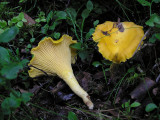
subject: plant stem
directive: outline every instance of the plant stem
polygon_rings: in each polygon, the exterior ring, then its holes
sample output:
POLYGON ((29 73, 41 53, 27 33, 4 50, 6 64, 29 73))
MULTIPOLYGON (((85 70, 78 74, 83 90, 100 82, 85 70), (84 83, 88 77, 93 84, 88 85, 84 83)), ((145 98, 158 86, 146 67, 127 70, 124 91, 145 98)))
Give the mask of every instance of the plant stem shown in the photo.
POLYGON ((114 99, 114 103, 116 98, 120 85, 122 84, 122 83, 124 79, 128 74, 128 72, 126 73, 125 74, 121 80, 120 80, 116 86, 118 85, 118 86, 114 99))
POLYGON ((83 33, 84 23, 85 19, 83 19, 82 21, 81 28, 80 32, 81 30, 81 43, 83 43, 83 33))
POLYGON ((66 118, 68 117, 63 115, 62 115, 50 110, 48 110, 45 108, 43 108, 35 104, 29 103, 31 105, 42 110, 46 111, 55 115, 60 116, 66 118))
POLYGON ((103 65, 102 64, 102 68, 104 76, 106 83, 107 85, 108 83, 105 72, 103 65))
POLYGON ((78 36, 75 24, 74 19, 73 21, 72 17, 70 13, 68 13, 69 16, 74 28, 74 32, 78 40, 79 40, 79 36, 78 36))
POLYGON ((152 0, 149 7, 150 7, 149 11, 150 9, 150 17, 152 14, 152 6, 153 0, 152 0))

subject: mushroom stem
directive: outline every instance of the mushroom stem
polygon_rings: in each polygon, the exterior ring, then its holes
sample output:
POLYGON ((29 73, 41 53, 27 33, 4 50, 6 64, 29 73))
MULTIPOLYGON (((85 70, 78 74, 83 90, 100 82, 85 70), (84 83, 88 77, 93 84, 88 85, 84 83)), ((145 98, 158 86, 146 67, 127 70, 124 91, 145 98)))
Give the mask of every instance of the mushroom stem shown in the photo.
POLYGON ((110 66, 110 78, 112 81, 116 81, 117 78, 116 75, 117 77, 120 69, 120 64, 114 63, 113 62, 110 66))
POLYGON ((68 85, 72 90, 75 94, 82 98, 84 103, 88 106, 89 109, 93 109, 94 106, 91 100, 90 101, 90 97, 87 92, 83 90, 83 89, 79 84, 76 79, 73 73, 73 71, 69 70, 70 71, 67 70, 65 71, 59 75, 68 85))

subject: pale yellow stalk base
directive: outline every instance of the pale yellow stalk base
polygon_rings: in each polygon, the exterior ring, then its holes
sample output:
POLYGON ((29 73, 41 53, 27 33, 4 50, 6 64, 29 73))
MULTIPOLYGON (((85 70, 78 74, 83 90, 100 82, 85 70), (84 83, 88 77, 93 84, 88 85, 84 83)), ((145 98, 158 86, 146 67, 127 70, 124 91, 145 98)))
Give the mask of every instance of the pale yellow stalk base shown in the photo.
POLYGON ((76 79, 72 71, 67 71, 69 70, 65 71, 59 75, 68 85, 72 90, 75 94, 82 98, 83 102, 87 105, 89 109, 93 109, 94 106, 91 100, 90 101, 90 97, 87 92, 83 90, 83 89, 79 84, 76 79))

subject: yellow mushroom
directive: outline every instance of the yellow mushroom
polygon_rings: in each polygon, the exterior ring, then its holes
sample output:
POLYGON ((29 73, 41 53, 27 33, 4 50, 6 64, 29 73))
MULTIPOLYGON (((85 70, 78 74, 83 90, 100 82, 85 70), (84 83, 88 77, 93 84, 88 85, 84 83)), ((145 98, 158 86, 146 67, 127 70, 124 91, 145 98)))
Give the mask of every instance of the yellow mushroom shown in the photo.
POLYGON ((45 75, 44 71, 45 72, 49 75, 54 75, 56 74, 65 81, 75 94, 82 98, 84 102, 89 108, 89 109, 93 109, 93 104, 91 101, 89 96, 86 91, 84 91, 77 81, 73 73, 72 66, 71 68, 71 63, 74 63, 75 61, 75 50, 74 50, 69 47, 71 43, 72 44, 77 42, 75 41, 73 41, 71 37, 67 35, 63 35, 60 39, 56 41, 49 37, 44 38, 43 40, 39 42, 38 46, 34 48, 31 50, 31 54, 33 54, 33 57, 29 64, 29 66, 33 66, 35 67, 30 67, 29 74, 30 77, 36 77, 41 75, 45 75))
POLYGON ((93 37, 92 37, 95 42, 98 42, 98 45, 99 51, 103 56, 105 58, 113 62, 113 63, 117 63, 124 62, 128 59, 132 57, 137 50, 139 46, 142 42, 142 39, 144 35, 143 27, 135 24, 132 22, 116 22, 106 21, 106 22, 97 26, 94 33, 93 32, 93 37))

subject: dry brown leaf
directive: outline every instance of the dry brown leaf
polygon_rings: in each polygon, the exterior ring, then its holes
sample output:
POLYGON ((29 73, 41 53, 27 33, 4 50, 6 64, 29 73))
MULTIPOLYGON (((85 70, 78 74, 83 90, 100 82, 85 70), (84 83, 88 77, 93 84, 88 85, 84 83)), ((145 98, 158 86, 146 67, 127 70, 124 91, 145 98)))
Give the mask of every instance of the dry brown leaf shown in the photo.
POLYGON ((27 21, 28 22, 23 22, 27 25, 32 25, 36 23, 34 20, 35 19, 33 19, 28 15, 25 13, 24 12, 24 17, 27 21))
POLYGON ((156 84, 155 81, 154 81, 149 78, 145 78, 144 81, 139 84, 130 94, 131 98, 134 99, 138 99, 142 98, 142 95, 144 97, 149 90, 156 84))
POLYGON ((58 82, 58 83, 53 89, 52 87, 51 93, 54 94, 56 93, 65 87, 67 85, 63 82, 62 81, 58 82))
MULTIPOLYGON (((98 72, 95 74, 93 76, 94 79, 99 79, 104 78, 104 74, 103 71, 99 71, 101 72, 98 72)), ((110 73, 109 72, 105 72, 105 75, 108 76, 109 76, 110 73)))
POLYGON ((92 81, 92 79, 91 74, 87 72, 83 72, 76 77, 78 80, 80 84, 84 89, 86 91, 90 90, 89 89, 88 85, 91 83, 88 83, 92 81))
POLYGON ((38 93, 41 87, 41 86, 38 85, 34 85, 32 89, 29 89, 29 92, 36 94, 38 93))

